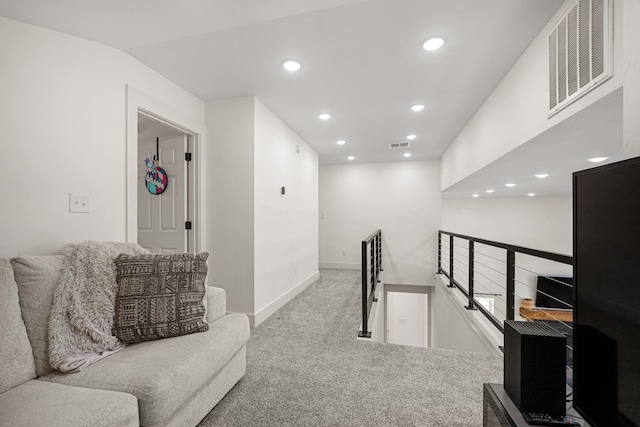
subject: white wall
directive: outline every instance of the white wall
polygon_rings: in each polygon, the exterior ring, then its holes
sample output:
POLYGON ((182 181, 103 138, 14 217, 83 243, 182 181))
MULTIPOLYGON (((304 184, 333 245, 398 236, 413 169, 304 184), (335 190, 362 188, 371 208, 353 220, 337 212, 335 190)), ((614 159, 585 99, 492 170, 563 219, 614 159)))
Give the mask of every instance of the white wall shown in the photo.
MULTIPOLYGON (((482 168, 581 110, 587 106, 613 92, 623 85, 623 21, 621 0, 612 0, 614 4, 614 26, 613 77, 547 120, 547 74, 547 30, 558 19, 554 17, 536 38, 442 156, 441 189, 445 189, 482 168)), ((568 0, 558 11, 563 12, 572 0, 568 0)))
POLYGON ((209 284, 223 288, 227 291, 227 307, 230 312, 253 313, 254 308, 254 118, 255 98, 236 98, 224 100, 206 102, 207 142, 207 193, 207 246, 211 255, 209 259, 210 271, 208 280, 209 284))
POLYGON ((431 306, 432 310, 431 347, 491 354, 502 354, 498 347, 503 344, 503 338, 499 330, 489 323, 479 311, 466 310, 464 296, 455 288, 449 288, 438 279, 432 292, 431 306))
POLYGON ((523 197, 519 198, 443 198, 442 217, 442 229, 446 231, 547 251, 571 255, 573 251, 572 246, 572 197, 523 197))
POLYGON ((428 295, 424 294, 397 292, 387 292, 387 307, 388 337, 387 342, 393 344, 427 347, 429 326, 428 322, 429 312, 428 295))
POLYGON ((631 156, 636 156, 640 155, 640 114, 640 24, 640 2, 633 0, 625 0, 623 5, 624 9, 624 19, 623 23, 624 33, 624 68, 623 73, 624 81, 623 104, 623 137, 625 153, 631 156))
POLYGON ((0 212, 0 256, 6 257, 21 254, 49 254, 59 251, 64 244, 83 240, 122 241, 126 239, 126 84, 137 89, 200 121, 204 121, 204 103, 200 100, 123 52, 93 42, 0 17, 0 94, 0 198, 2 205, 0 212), (69 214, 69 193, 89 195, 92 212, 86 214, 69 214))
POLYGON ((228 311, 246 313, 254 327, 318 278, 318 155, 311 148, 255 97, 211 101, 206 104, 208 177, 208 247, 212 255, 210 262, 212 266, 209 282, 227 290, 228 311), (286 189, 285 195, 280 195, 283 185, 286 189))
POLYGON ((318 278, 318 248, 319 242, 318 219, 318 154, 257 99, 255 105, 255 159, 254 194, 255 212, 254 216, 255 232, 255 312, 259 318, 257 324, 318 278), (281 187, 285 187, 285 194, 281 195, 281 187))
POLYGON ((437 257, 437 231, 440 225, 441 209, 441 196, 439 190, 439 161, 421 161, 378 164, 346 165, 328 165, 320 167, 320 267, 347 268, 361 268, 360 245, 362 240, 377 229, 382 229, 384 275, 386 283, 425 284, 436 269, 437 257))
MULTIPOLYGON (((443 199, 442 230, 529 248, 569 255, 573 253, 572 197, 527 197, 525 198, 483 198, 443 199)), ((496 311, 495 316, 500 320, 504 320, 507 314, 506 301, 506 251, 484 245, 475 245, 476 261, 475 292, 502 294, 495 301, 496 311)), ((573 276, 571 266, 516 253, 515 284, 515 312, 517 313, 522 298, 535 298, 537 275, 562 276, 569 277, 573 276)), ((457 281, 464 287, 468 286, 467 269, 459 264, 453 271, 457 281)), ((466 253, 466 242, 455 240, 456 253, 466 253)), ((444 271, 449 271, 448 260, 443 261, 444 271)), ((462 263, 466 262, 464 257, 455 256, 462 263)), ((448 259, 446 254, 442 259, 448 259)))

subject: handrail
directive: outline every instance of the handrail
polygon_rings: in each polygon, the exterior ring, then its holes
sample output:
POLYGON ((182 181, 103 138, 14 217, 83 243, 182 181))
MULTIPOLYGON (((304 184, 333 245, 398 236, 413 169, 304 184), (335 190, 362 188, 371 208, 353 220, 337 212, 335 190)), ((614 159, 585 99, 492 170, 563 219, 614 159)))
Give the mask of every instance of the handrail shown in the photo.
POLYGON ((382 234, 380 228, 361 241, 362 281, 362 329, 357 336, 371 339, 371 331, 368 330, 368 322, 373 302, 377 302, 375 295, 377 283, 379 282, 379 276, 382 269, 382 234), (372 249, 369 255, 369 245, 372 249))
POLYGON ((379 229, 375 231, 363 240, 362 242, 370 243, 374 238, 380 234, 381 234, 381 230, 379 229))
POLYGON ((573 256, 544 251, 514 245, 478 238, 450 232, 439 230, 439 234, 441 233, 479 243, 517 252, 566 264, 573 265, 573 256))
POLYGON ((520 253, 568 265, 573 265, 573 256, 527 248, 450 232, 438 230, 438 274, 442 274, 449 279, 448 287, 457 288, 467 297, 468 301, 467 309, 480 311, 494 326, 504 333, 503 325, 498 319, 475 300, 474 286, 475 278, 475 256, 474 244, 477 243, 499 248, 506 250, 506 320, 514 320, 515 290, 515 254, 520 253), (460 238, 468 241, 468 289, 461 285, 454 277, 454 265, 456 261, 454 254, 454 238, 460 238), (443 235, 449 236, 449 272, 442 269, 442 241, 443 235))

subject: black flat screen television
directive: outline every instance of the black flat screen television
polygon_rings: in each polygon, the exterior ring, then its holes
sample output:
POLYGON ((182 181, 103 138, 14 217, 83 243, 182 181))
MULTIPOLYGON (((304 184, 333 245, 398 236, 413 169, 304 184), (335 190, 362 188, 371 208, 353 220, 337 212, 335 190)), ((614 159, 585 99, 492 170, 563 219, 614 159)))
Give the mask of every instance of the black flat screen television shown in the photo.
POLYGON ((575 295, 574 318, 574 366, 573 379, 575 408, 591 425, 599 427, 627 427, 640 425, 640 157, 572 174, 573 175, 574 249, 574 289, 575 295))
POLYGON ((568 310, 572 310, 573 306, 573 277, 558 277, 538 276, 537 282, 536 297, 535 304, 537 308, 542 308, 568 310))

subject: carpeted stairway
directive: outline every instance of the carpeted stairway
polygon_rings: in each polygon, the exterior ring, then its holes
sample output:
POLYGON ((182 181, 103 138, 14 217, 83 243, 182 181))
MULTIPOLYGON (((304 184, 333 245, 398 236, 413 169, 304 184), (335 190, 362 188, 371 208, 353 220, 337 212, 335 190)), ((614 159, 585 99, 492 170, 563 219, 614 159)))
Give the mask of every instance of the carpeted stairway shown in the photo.
POLYGON ((489 355, 366 342, 356 340, 360 317, 360 271, 336 270, 321 270, 320 279, 254 330, 247 346, 247 374, 201 423, 201 427, 228 426, 482 426, 482 382, 502 382, 502 357, 489 355))

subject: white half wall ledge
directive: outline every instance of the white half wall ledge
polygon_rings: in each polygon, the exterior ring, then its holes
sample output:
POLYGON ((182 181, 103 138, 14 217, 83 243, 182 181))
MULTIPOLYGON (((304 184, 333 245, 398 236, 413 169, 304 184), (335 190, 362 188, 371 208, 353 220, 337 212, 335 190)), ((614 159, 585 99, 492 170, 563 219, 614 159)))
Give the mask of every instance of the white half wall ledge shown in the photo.
POLYGON ((258 311, 254 314, 244 313, 248 316, 250 324, 250 328, 253 329, 258 326, 294 298, 319 279, 319 271, 317 271, 308 277, 300 282, 288 291, 258 311))
POLYGON ((351 270, 361 270, 361 263, 345 262, 337 262, 319 261, 319 269, 328 269, 351 270))
MULTIPOLYGON (((482 313, 477 310, 467 310, 465 307, 468 301, 459 289, 448 287, 449 281, 447 277, 442 274, 436 274, 436 284, 434 292, 438 292, 438 295, 446 298, 446 301, 438 299, 434 304, 447 304, 451 311, 448 315, 458 316, 467 327, 467 337, 465 342, 460 342, 460 348, 456 345, 448 345, 441 347, 436 342, 433 347, 447 348, 455 350, 468 351, 498 355, 504 355, 500 349, 503 344, 503 335, 482 313), (469 342, 469 338, 475 338, 474 349, 465 348, 469 342)), ((434 313, 433 324, 432 328, 441 328, 440 331, 447 330, 438 324, 445 320, 434 313)), ((448 344, 453 344, 450 339, 448 344)))
MULTIPOLYGON (((442 156, 441 190, 444 191, 485 168, 517 148, 541 136, 549 130, 623 87, 626 93, 629 80, 623 81, 624 70, 637 58, 636 30, 628 28, 624 23, 638 20, 630 11, 632 18, 627 18, 627 5, 637 2, 624 2, 624 14, 625 20, 623 24, 623 0, 612 0, 614 17, 612 62, 613 76, 572 103, 552 117, 548 118, 548 71, 548 41, 547 32, 570 5, 571 0, 567 0, 540 32, 502 80, 456 137, 442 156), (628 37, 634 41, 631 56, 622 51, 628 37)), ((543 150, 537 154, 543 159, 549 154, 543 150)), ((587 134, 586 138, 594 138, 593 143, 597 143, 599 137, 587 134)), ((605 146, 611 140, 604 140, 605 146)))

